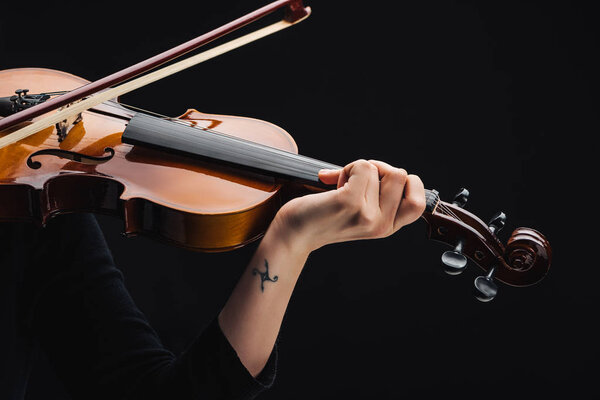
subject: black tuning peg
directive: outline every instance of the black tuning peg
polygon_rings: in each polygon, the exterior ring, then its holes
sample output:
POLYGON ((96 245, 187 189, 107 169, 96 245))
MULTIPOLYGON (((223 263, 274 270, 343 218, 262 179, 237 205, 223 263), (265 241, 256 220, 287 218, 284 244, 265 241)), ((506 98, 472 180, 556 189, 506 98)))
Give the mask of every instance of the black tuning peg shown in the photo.
POLYGON ((452 203, 458 206, 459 207, 464 208, 467 202, 469 194, 468 190, 464 188, 461 188, 459 192, 454 196, 454 199, 452 203))
POLYGON ((479 276, 474 280, 475 292, 475 297, 480 301, 484 302, 488 302, 494 299, 497 294, 498 288, 493 279, 493 276, 495 271, 495 267, 492 267, 486 276, 479 276))
POLYGON ((506 216, 503 212, 499 212, 495 215, 494 215, 488 224, 489 230, 493 233, 497 233, 504 227, 506 220, 506 216))
POLYGON ((459 241, 454 250, 444 252, 441 257, 442 261, 445 266, 444 271, 451 275, 457 275, 461 273, 465 270, 467 263, 467 259, 462 253, 463 242, 459 241))

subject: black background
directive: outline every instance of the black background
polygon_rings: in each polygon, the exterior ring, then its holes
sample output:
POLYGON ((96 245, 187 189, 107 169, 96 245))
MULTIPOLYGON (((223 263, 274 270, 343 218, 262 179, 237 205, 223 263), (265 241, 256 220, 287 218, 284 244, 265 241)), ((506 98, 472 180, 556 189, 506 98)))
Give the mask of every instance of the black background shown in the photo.
MULTIPOLYGON (((277 382, 262 399, 351 398, 421 398, 440 393, 448 397, 499 397, 524 398, 563 395, 585 398, 597 397, 599 275, 593 238, 596 218, 594 139, 598 132, 593 76, 598 69, 596 16, 584 2, 506 1, 335 2, 313 0, 313 16, 297 26, 124 96, 122 101, 175 117, 190 108, 212 113, 249 116, 273 122, 292 134, 303 154, 342 165, 360 157, 383 160, 419 175, 428 188, 436 188, 447 201, 463 186, 472 192, 467 208, 485 221, 500 209, 508 215, 507 225, 499 236, 505 241, 516 226, 528 226, 545 233, 554 249, 551 273, 538 285, 524 289, 502 286, 493 303, 478 303, 471 294, 472 281, 481 272, 473 265, 458 278, 443 274, 439 258, 446 247, 426 239, 424 221, 408 226, 390 238, 328 246, 312 254, 293 294, 280 336, 280 360, 277 382)), ((153 3, 56 1, 39 4, 11 2, 0 11, 0 68, 33 66, 60 69, 93 81, 188 40, 263 5, 266 1, 172 2, 153 3)), ((121 221, 101 215, 100 222, 133 296, 169 348, 177 352, 219 311, 257 244, 229 253, 204 255, 170 247, 143 237, 121 238, 121 221)), ((61 398, 61 388, 42 359, 32 375, 30 399, 61 398)))

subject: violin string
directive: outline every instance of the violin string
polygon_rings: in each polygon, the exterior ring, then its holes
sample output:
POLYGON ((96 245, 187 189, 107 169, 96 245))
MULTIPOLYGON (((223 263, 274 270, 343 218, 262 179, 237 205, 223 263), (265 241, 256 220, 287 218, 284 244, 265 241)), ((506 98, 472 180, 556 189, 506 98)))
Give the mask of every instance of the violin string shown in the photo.
MULTIPOLYGON (((462 222, 462 219, 457 215, 453 212, 451 208, 439 199, 439 196, 436 195, 437 204, 434 208, 435 211, 438 212, 443 215, 447 215, 452 217, 462 222)), ((425 191, 428 192, 427 188, 425 191)))
POLYGON ((451 216, 460 221, 462 221, 447 205, 440 200, 439 201, 439 196, 438 198, 438 203, 436 209, 438 211, 442 214, 451 216))
MULTIPOLYGON (((225 143, 226 146, 236 145, 241 146, 240 151, 250 154, 254 160, 263 165, 270 165, 276 170, 285 175, 300 177, 312 176, 316 178, 319 169, 338 167, 329 163, 286 151, 253 142, 222 132, 216 130, 199 127, 195 127, 188 122, 179 119, 166 116, 137 107, 123 104, 110 99, 102 103, 103 104, 113 108, 117 108, 122 111, 135 112, 125 106, 157 117, 166 120, 188 126, 194 127, 200 131, 213 133, 220 136, 215 136, 214 141, 217 146, 221 146, 225 143)), ((110 113, 113 117, 131 119, 132 115, 127 115, 115 113, 110 113)), ((87 141, 87 138, 81 138, 80 141, 87 141)), ((103 110, 96 110, 102 113, 107 112, 103 110)))
POLYGON ((126 108, 130 107, 141 112, 150 114, 159 118, 188 126, 207 132, 216 134, 226 138, 232 138, 238 143, 255 147, 251 150, 256 154, 263 153, 263 159, 257 158, 264 162, 269 162, 272 155, 276 154, 287 161, 286 167, 294 169, 298 172, 302 171, 302 167, 307 167, 332 168, 333 164, 311 158, 298 154, 261 144, 255 142, 251 142, 246 140, 218 130, 193 126, 187 122, 179 119, 170 117, 134 106, 123 103, 118 103, 111 99, 110 106, 121 108, 120 104, 126 108), (296 163, 295 167, 292 163, 296 163))
MULTIPOLYGON (((248 141, 217 130, 198 127, 193 127, 206 132, 213 133, 225 138, 233 138, 237 144, 246 144, 254 147, 251 151, 257 160, 266 163, 270 163, 276 166, 300 173, 305 172, 307 167, 311 172, 315 168, 327 168, 340 167, 335 165, 294 153, 253 142, 248 141), (284 164, 274 163, 272 155, 277 154, 280 159, 284 159, 284 164)), ((129 108, 169 121, 186 125, 192 126, 185 121, 170 117, 134 106, 118 102, 112 99, 110 99, 101 103, 121 110, 129 108)))
POLYGON ((444 213, 451 216, 458 218, 449 207, 444 204, 440 202, 440 203, 438 206, 439 209, 444 213))
MULTIPOLYGON (((135 106, 113 100, 109 100, 104 103, 114 108, 122 109, 124 108, 134 110, 155 116, 155 117, 191 126, 189 124, 176 118, 169 117, 164 115, 135 106)), ((455 214, 451 209, 438 199, 438 206, 437 208, 441 213, 452 217, 459 221, 463 220, 455 214)), ((299 157, 303 157, 293 153, 285 152, 287 156, 297 161, 304 161, 299 157)), ((203 131, 230 136, 222 132, 216 130, 205 128, 196 128, 203 131)), ((89 140, 86 138, 81 138, 85 141, 89 140)), ((91 141, 94 139, 88 139, 91 141)))
MULTIPOLYGON (((123 108, 133 110, 155 116, 155 117, 190 126, 186 121, 182 121, 178 119, 163 115, 159 113, 144 109, 143 108, 120 102, 111 99, 103 103, 108 105, 114 108, 123 109, 123 108)), ((443 214, 450 216, 462 222, 462 219, 455 214, 451 209, 438 199, 438 205, 437 209, 443 214)), ((302 162, 305 161, 303 156, 288 152, 284 152, 286 156, 287 156, 293 160, 302 162)), ((232 136, 217 130, 205 128, 196 128, 203 131, 221 135, 232 136)), ((49 92, 44 94, 52 95, 65 93, 67 92, 49 92)), ((81 138, 85 141, 88 141, 88 138, 81 138)), ((89 141, 93 141, 93 139, 89 139, 89 141)), ((265 147, 269 148, 271 147, 265 146, 265 147)))
POLYGON ((441 203, 440 204, 441 208, 447 215, 451 216, 457 220, 463 222, 461 218, 456 215, 450 208, 445 205, 441 203))
POLYGON ((174 120, 173 118, 163 115, 159 113, 144 109, 139 107, 124 103, 115 101, 116 100, 110 100, 106 102, 103 104, 110 103, 111 107, 122 109, 123 107, 128 108, 154 116, 163 119, 170 120, 174 120))

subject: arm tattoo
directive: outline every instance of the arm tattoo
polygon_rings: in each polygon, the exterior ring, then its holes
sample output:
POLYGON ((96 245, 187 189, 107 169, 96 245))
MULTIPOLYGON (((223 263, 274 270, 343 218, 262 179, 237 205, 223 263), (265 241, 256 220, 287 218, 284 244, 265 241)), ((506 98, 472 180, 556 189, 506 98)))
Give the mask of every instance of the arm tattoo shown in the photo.
POLYGON ((268 273, 268 262, 265 258, 265 266, 266 270, 267 271, 263 272, 260 271, 256 268, 253 269, 252 274, 255 275, 258 273, 260 275, 261 283, 261 291, 264 292, 264 282, 268 280, 268 281, 275 282, 278 280, 278 276, 274 276, 273 278, 270 277, 268 273))

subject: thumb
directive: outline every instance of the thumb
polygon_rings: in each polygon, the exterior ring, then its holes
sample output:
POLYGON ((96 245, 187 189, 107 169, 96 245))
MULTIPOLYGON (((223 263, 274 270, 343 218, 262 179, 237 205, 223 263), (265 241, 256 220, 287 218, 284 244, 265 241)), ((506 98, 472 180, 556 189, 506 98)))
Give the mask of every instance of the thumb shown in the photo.
POLYGON ((319 178, 320 179, 322 183, 329 185, 334 185, 338 183, 339 176, 342 171, 342 169, 336 169, 338 170, 330 169, 321 169, 318 174, 319 178))

